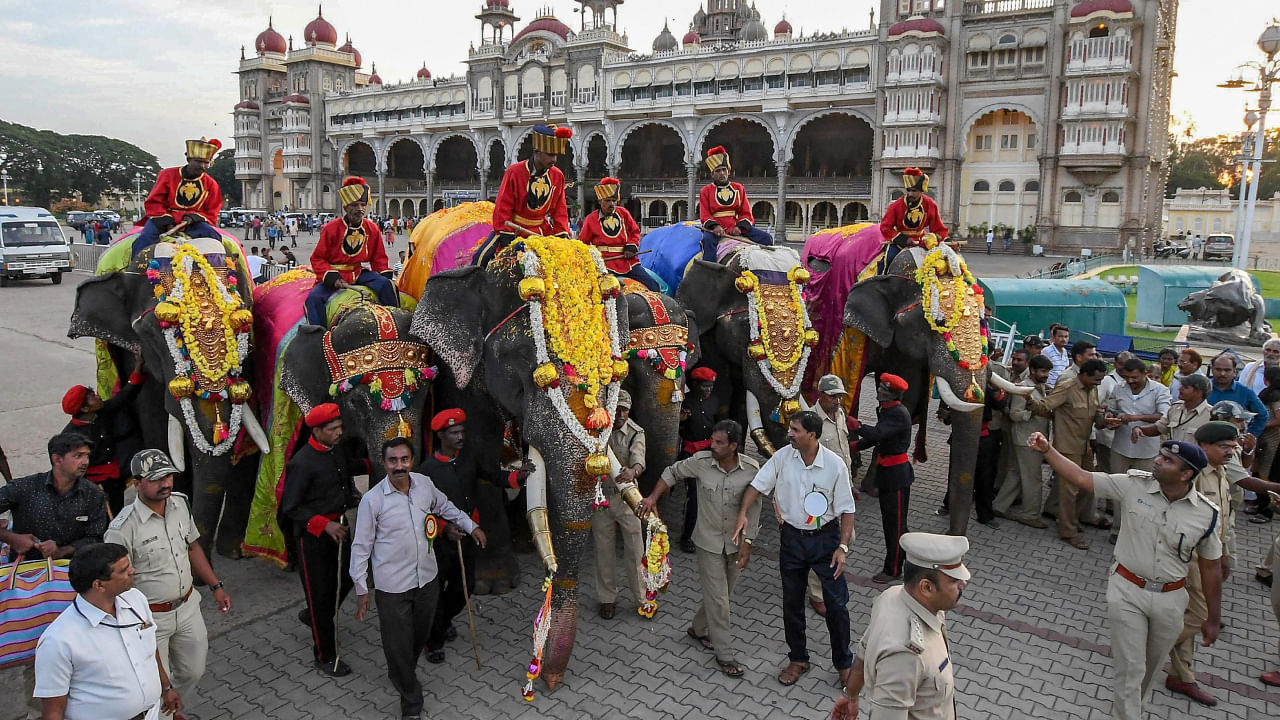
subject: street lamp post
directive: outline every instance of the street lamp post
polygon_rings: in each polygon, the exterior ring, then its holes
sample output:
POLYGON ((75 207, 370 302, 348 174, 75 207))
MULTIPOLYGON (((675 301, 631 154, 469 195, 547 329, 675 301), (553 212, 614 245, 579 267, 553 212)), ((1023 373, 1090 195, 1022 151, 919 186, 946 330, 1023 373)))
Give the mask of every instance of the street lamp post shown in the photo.
POLYGON ((135 172, 134 181, 135 179, 135 205, 134 207, 135 219, 139 218, 141 210, 140 191, 140 181, 141 177, 140 172, 135 172))
POLYGON ((0 178, 3 182, 4 205, 7 207, 9 205, 8 190, 7 184, 10 177, 7 170, 0 170, 0 178))
MULTIPOLYGON (((1243 241, 1244 220, 1246 212, 1246 201, 1251 180, 1251 174, 1249 170, 1249 163, 1252 156, 1252 129, 1257 120, 1257 114, 1250 109, 1246 114, 1244 120, 1246 129, 1241 138, 1241 151, 1239 156, 1235 158, 1241 165, 1241 173, 1237 204, 1237 221, 1235 230, 1234 239, 1243 241)), ((1238 243, 1233 243, 1232 267, 1238 267, 1238 260, 1240 252, 1240 247, 1238 243)))
MULTIPOLYGON (((1276 58, 1280 50, 1280 24, 1273 24, 1266 28, 1257 41, 1258 48, 1266 55, 1265 63, 1250 63, 1246 66, 1258 72, 1258 84, 1256 89, 1260 91, 1256 133, 1253 139, 1252 153, 1248 160, 1248 168, 1245 172, 1245 179, 1252 178, 1242 190, 1245 206, 1242 231, 1233 256, 1233 266, 1244 270, 1247 266, 1254 214, 1265 146, 1266 117, 1271 105, 1271 86, 1280 76, 1280 59, 1276 58)), ((1244 85, 1243 78, 1223 83, 1223 87, 1240 87, 1244 85)))

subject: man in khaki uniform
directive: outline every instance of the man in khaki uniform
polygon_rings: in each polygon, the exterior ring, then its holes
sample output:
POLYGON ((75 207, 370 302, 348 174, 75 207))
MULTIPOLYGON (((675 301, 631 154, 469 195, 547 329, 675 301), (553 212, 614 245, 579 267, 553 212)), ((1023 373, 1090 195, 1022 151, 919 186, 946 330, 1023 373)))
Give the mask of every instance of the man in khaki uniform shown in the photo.
POLYGON ((596 570, 596 589, 600 601, 599 616, 604 619, 612 619, 615 614, 618 589, 616 575, 616 533, 620 529, 622 534, 624 558, 623 565, 637 608, 645 601, 645 587, 641 577, 640 564, 644 551, 640 521, 618 492, 617 484, 634 481, 643 472, 646 455, 645 430, 628 417, 633 400, 626 391, 620 391, 613 430, 610 436, 609 446, 622 468, 614 482, 603 482, 602 486, 609 507, 592 512, 591 528, 594 541, 596 570))
POLYGON ((1177 400, 1172 403, 1163 417, 1154 424, 1135 427, 1131 432, 1134 442, 1138 442, 1139 436, 1159 436, 1166 440, 1176 440, 1186 442, 1195 442, 1194 435, 1199 428, 1210 420, 1211 406, 1206 400, 1211 388, 1209 378, 1199 374, 1193 374, 1180 381, 1177 400))
POLYGON ((147 448, 136 454, 130 462, 130 472, 136 483, 138 495, 134 502, 122 508, 105 533, 104 542, 121 544, 128 549, 130 561, 135 570, 134 587, 145 595, 156 624, 157 651, 179 696, 190 696, 205 671, 208 644, 206 627, 199 608, 199 594, 193 591, 193 576, 209 584, 221 612, 230 611, 231 599, 214 573, 198 541, 199 536, 186 496, 172 491, 174 476, 179 472, 164 452, 147 448))
MULTIPOLYGON (((820 444, 840 456, 846 467, 851 469, 851 461, 847 413, 843 409, 842 400, 847 393, 843 382, 838 376, 829 374, 820 378, 818 382, 819 394, 815 410, 824 424, 819 440, 820 444)), ((808 581, 808 594, 810 606, 821 616, 825 617, 826 609, 821 587, 821 582, 815 573, 810 573, 808 581)), ((850 473, 850 483, 852 488, 852 477, 850 473)))
POLYGON ((1026 446, 1027 440, 1034 431, 1048 435, 1050 412, 1045 405, 1048 373, 1052 370, 1052 363, 1048 358, 1037 355, 1029 360, 1027 375, 1017 384, 1035 388, 1029 396, 1013 394, 1008 411, 1011 426, 1010 441, 1005 445, 1012 448, 1014 460, 1010 467, 1010 471, 993 504, 996 515, 1010 518, 1029 527, 1044 529, 1046 525, 1040 517, 1042 502, 1042 474, 1043 456, 1026 446), (1020 497, 1021 512, 1013 513, 1010 509, 1020 497))
POLYGON ((1126 519, 1119 532, 1107 593, 1114 678, 1113 717, 1122 720, 1140 720, 1153 675, 1164 662, 1182 630, 1188 595, 1185 589, 1188 566, 1198 552, 1198 562, 1208 614, 1201 628, 1205 645, 1212 645, 1219 633, 1222 544, 1218 532, 1220 510, 1195 488, 1194 478, 1207 465, 1207 457, 1197 445, 1176 441, 1165 441, 1150 473, 1134 470, 1122 476, 1087 472, 1051 447, 1044 435, 1036 432, 1028 441, 1028 446, 1043 454, 1062 481, 1116 502, 1126 519))
POLYGON ((963 555, 969 548, 968 538, 913 532, 902 534, 900 542, 905 553, 904 584, 886 589, 874 602, 867 628, 862 638, 850 681, 831 714, 832 720, 854 720, 858 715, 859 695, 865 688, 871 719, 886 717, 920 720, 954 720, 956 716, 953 673, 945 627, 945 611, 955 608, 971 575, 963 563, 963 555))
POLYGON ((641 504, 642 516, 655 511, 658 499, 681 481, 694 479, 698 496, 699 520, 693 533, 702 603, 687 633, 713 651, 720 669, 728 676, 739 677, 744 672, 736 662, 732 639, 730 612, 731 596, 741 570, 747 566, 753 543, 759 531, 760 499, 753 504, 748 513, 749 524, 740 545, 733 541, 733 531, 744 492, 759 470, 758 462, 738 452, 744 439, 742 426, 731 420, 722 420, 713 425, 710 447, 674 464, 665 470, 652 492, 641 504))
MULTIPOLYGON (((1053 447, 1075 466, 1082 466, 1098 404, 1097 387, 1106 374, 1106 365, 1096 358, 1083 361, 1076 373, 1064 372, 1046 398, 1046 406, 1054 415, 1053 447)), ((1058 491, 1057 525, 1060 538, 1077 549, 1088 549, 1088 542, 1080 534, 1080 523, 1109 528, 1111 524, 1098 515, 1093 494, 1057 479, 1058 491)))

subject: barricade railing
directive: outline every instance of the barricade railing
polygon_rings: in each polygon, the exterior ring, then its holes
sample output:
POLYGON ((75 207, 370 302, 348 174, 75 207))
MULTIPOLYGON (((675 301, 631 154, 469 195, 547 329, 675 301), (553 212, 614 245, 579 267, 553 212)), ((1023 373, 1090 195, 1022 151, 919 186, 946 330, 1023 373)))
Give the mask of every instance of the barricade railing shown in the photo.
POLYGON ((105 245, 78 243, 71 243, 71 252, 73 269, 92 273, 96 270, 99 260, 106 251, 110 249, 110 245, 105 245))

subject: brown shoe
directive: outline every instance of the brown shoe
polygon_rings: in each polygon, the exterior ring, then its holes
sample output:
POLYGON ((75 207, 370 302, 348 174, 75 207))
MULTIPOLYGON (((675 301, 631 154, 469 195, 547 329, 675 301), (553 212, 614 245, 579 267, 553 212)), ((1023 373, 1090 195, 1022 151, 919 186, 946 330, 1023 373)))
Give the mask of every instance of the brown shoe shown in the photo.
POLYGON ((1079 535, 1062 538, 1063 541, 1072 546, 1078 549, 1086 550, 1090 547, 1088 541, 1083 537, 1079 535))
POLYGON ((599 615, 601 618, 606 620, 613 619, 616 611, 616 607, 615 603, 601 603, 599 610, 599 615))
POLYGON ((825 601, 816 599, 809 597, 809 603, 812 609, 820 616, 825 617, 826 615, 826 610, 825 601))
POLYGON ((1041 518, 1032 516, 1019 516, 1014 518, 1017 522, 1026 526, 1038 529, 1046 529, 1048 526, 1041 518))
POLYGON ((1266 685, 1276 687, 1280 687, 1280 671, 1271 671, 1260 674, 1260 678, 1261 682, 1266 685))
POLYGON ((1201 704, 1208 707, 1215 707, 1218 703, 1218 700, 1194 682, 1184 682, 1168 676, 1165 683, 1165 687, 1172 692, 1184 695, 1201 704))
POLYGON ((810 667, 809 663, 798 662, 792 661, 782 670, 778 677, 779 682, 785 686, 790 686, 795 684, 802 675, 808 671, 810 667))

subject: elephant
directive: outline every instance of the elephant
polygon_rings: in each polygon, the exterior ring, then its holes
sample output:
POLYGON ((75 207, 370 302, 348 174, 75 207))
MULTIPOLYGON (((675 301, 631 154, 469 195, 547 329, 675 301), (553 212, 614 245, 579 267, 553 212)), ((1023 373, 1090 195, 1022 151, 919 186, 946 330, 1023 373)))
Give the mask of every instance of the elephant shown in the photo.
MULTIPOLYGON (((540 648, 531 666, 531 677, 540 676, 552 690, 563 678, 572 652, 577 622, 577 594, 581 555, 587 546, 597 482, 607 481, 620 470, 606 447, 620 384, 630 367, 621 359, 622 339, 629 336, 629 313, 616 278, 606 272, 598 252, 571 239, 531 237, 516 241, 484 268, 470 266, 431 275, 413 317, 412 334, 433 348, 459 388, 467 388, 497 415, 518 420, 535 469, 525 486, 529 522, 536 549, 547 572, 545 599, 539 625, 546 638, 546 656, 540 648), (601 317, 610 328, 603 335, 596 323, 601 317), (566 367, 574 357, 572 375, 566 367)), ((620 485, 620 494, 634 510, 641 497, 634 483, 620 485)), ((665 528, 653 520, 650 531, 665 536, 665 528)), ((500 418, 486 420, 492 428, 500 418)), ((524 690, 531 697, 532 681, 524 690)))
POLYGON ((194 517, 206 551, 215 543, 219 554, 236 558, 248 513, 250 482, 239 482, 228 492, 227 482, 246 476, 254 467, 253 445, 265 452, 270 445, 248 401, 251 393, 247 363, 250 344, 252 279, 234 241, 180 238, 178 244, 163 241, 130 260, 131 240, 121 240, 104 257, 99 268, 117 267, 87 280, 78 287, 68 337, 94 336, 116 350, 142 354, 147 375, 135 406, 145 447, 167 448, 177 469, 186 470, 190 458, 190 481, 182 480, 179 487, 189 491, 194 517))
POLYGON ((957 253, 944 243, 932 251, 915 248, 897 254, 886 273, 862 279, 852 286, 844 305, 844 324, 865 336, 865 341, 855 334, 853 342, 861 343, 862 368, 843 380, 854 394, 865 374, 891 371, 908 381, 909 388, 902 401, 920 424, 916 444, 916 460, 923 460, 923 427, 930 399, 930 375, 939 394, 950 409, 951 443, 948 482, 950 492, 950 535, 965 535, 972 505, 974 475, 984 402, 988 387, 1017 394, 1030 394, 1031 388, 1015 386, 1001 374, 993 371, 988 359, 982 292, 957 253), (931 269, 926 280, 938 290, 938 296, 923 291, 915 272, 922 265, 931 269), (932 302, 943 308, 951 308, 957 291, 964 295, 961 313, 934 312, 932 302), (953 325, 949 337, 933 329, 924 311, 927 304, 935 325, 953 325))

